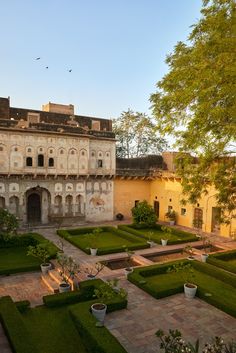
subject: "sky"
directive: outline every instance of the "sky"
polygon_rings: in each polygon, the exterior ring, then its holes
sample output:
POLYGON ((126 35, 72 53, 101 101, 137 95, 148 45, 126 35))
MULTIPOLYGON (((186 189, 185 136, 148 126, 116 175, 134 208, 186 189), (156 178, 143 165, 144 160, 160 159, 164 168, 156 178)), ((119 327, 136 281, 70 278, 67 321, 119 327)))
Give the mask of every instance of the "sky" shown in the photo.
POLYGON ((65 104, 74 104, 76 114, 109 118, 115 118, 128 108, 151 115, 149 98, 151 94, 155 92, 155 85, 169 69, 165 62, 166 55, 171 53, 177 41, 186 41, 191 30, 190 26, 199 20, 202 1, 198 0, 7 0, 0 0, 0 31, 1 35, 0 56, 0 97, 10 97, 12 106, 22 108, 28 108, 41 110, 41 105, 50 102, 65 104), (36 61, 37 56, 42 59, 36 61))

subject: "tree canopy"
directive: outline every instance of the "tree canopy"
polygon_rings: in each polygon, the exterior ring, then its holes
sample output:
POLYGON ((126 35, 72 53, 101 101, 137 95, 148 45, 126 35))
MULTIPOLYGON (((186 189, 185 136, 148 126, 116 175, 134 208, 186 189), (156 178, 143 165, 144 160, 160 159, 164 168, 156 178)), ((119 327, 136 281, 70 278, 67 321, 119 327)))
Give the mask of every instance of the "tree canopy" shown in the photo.
POLYGON ((187 43, 178 42, 172 54, 168 55, 166 61, 169 67, 169 71, 157 85, 157 90, 150 98, 154 115, 157 120, 157 128, 164 135, 168 134, 175 137, 179 152, 176 162, 178 172, 182 178, 183 184, 183 190, 188 200, 195 204, 203 192, 207 195, 209 184, 215 185, 217 201, 225 215, 232 216, 236 208, 236 161, 235 157, 236 149, 236 6, 234 0, 204 0, 201 12, 202 16, 198 22, 193 25, 187 43))
POLYGON ((155 125, 147 115, 143 113, 135 112, 129 109, 129 110, 122 112, 121 116, 113 121, 113 131, 115 132, 117 140, 117 156, 123 158, 127 158, 143 156, 150 154, 157 154, 163 151, 167 146, 165 139, 160 136, 156 129, 155 125))

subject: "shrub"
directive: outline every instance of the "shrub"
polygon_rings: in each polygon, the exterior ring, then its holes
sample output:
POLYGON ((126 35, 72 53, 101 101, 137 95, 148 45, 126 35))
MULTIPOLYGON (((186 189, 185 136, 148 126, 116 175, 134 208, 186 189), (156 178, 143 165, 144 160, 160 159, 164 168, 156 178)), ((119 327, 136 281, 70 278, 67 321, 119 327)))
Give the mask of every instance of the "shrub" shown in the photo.
POLYGON ((131 210, 134 224, 146 224, 151 225, 156 223, 157 219, 154 209, 151 205, 149 205, 147 201, 143 200, 145 201, 140 202, 134 207, 131 210))
POLYGON ((7 209, 0 208, 0 237, 3 239, 8 239, 11 235, 15 234, 18 228, 19 224, 17 217, 9 212, 7 209))
POLYGON ((31 352, 37 353, 38 351, 26 328, 26 327, 20 313, 10 297, 8 296, 0 298, 0 316, 3 326, 14 352, 19 353, 33 353, 31 352))

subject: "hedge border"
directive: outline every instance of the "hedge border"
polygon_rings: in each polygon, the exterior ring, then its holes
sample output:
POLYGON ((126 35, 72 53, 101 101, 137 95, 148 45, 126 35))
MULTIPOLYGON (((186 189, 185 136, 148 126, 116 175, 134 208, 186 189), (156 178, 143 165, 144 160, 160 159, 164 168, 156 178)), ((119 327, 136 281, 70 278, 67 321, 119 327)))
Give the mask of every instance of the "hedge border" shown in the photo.
MULTIPOLYGON (((132 245, 127 245, 126 247, 122 246, 106 247, 102 247, 98 248, 97 255, 102 255, 120 252, 124 252, 127 247, 130 250, 137 250, 142 249, 149 248, 149 243, 148 245, 146 241, 143 241, 133 234, 127 232, 122 230, 120 230, 114 227, 106 226, 108 227, 99 227, 105 231, 108 231, 117 235, 127 240, 133 240, 137 242, 132 245)), ((77 235, 76 232, 77 229, 73 229, 73 234, 72 236, 71 230, 57 230, 57 234, 69 242, 73 245, 85 252, 86 254, 90 254, 90 249, 79 246, 78 244, 73 241, 73 236, 89 233, 89 231, 84 231, 89 229, 90 231, 96 228, 97 227, 91 227, 87 228, 80 228, 78 229, 79 231, 77 235)))
MULTIPOLYGON (((129 281, 150 294, 157 299, 183 292, 183 285, 164 290, 158 291, 153 288, 152 285, 145 281, 145 278, 156 275, 165 273, 167 269, 171 266, 176 263, 191 263, 191 265, 199 271, 207 274, 233 287, 236 288, 236 277, 234 274, 225 272, 223 269, 217 268, 210 264, 204 263, 197 261, 191 261, 185 260, 181 261, 177 260, 172 262, 167 263, 158 265, 153 265, 143 268, 138 268, 134 269, 133 273, 129 274, 128 277, 129 281)), ((197 296, 212 305, 222 310, 232 316, 236 317, 236 309, 232 309, 232 308, 225 305, 223 301, 220 302, 213 297, 215 296, 206 296, 207 288, 202 288, 198 286, 197 296)))
POLYGON ((222 252, 214 254, 210 254, 208 258, 207 259, 207 263, 209 263, 213 265, 221 268, 232 273, 236 274, 236 266, 234 266, 223 260, 229 259, 228 260, 235 258, 236 260, 236 250, 229 250, 231 251, 222 252))

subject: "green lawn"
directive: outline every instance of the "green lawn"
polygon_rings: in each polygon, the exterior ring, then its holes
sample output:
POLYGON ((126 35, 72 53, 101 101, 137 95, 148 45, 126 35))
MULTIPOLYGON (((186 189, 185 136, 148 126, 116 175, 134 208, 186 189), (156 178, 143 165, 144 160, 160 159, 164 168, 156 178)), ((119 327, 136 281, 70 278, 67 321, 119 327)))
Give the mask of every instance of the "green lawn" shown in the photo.
POLYGON ((51 258, 55 257, 58 249, 54 244, 46 239, 42 235, 35 233, 30 233, 21 235, 10 238, 9 243, 0 243, 0 275, 7 275, 13 273, 40 270, 41 260, 32 256, 27 256, 28 245, 33 245, 40 244, 44 245, 47 249, 49 253, 51 258))
POLYGON ((0 274, 7 274, 26 271, 37 270, 40 268, 40 264, 41 262, 40 260, 36 258, 31 256, 27 256, 27 247, 17 247, 15 248, 4 248, 0 249, 0 274))
POLYGON ((157 224, 156 226, 152 227, 145 227, 137 228, 137 226, 133 225, 123 225, 118 227, 118 228, 131 233, 135 235, 143 238, 147 240, 150 238, 150 239, 156 243, 161 244, 161 239, 165 238, 165 236, 168 240, 168 244, 175 244, 188 242, 200 240, 195 236, 197 235, 190 233, 186 232, 173 228, 167 227, 172 230, 171 234, 161 230, 161 226, 157 224))
MULTIPOLYGON (((232 274, 227 273, 223 270, 209 264, 204 264, 195 260, 194 262, 189 262, 192 264, 194 271, 194 277, 192 282, 198 285, 197 296, 224 311, 235 317, 236 317, 236 304, 235 300, 236 296, 236 276, 232 274)), ((167 273, 168 268, 174 263, 182 262, 184 261, 176 261, 168 264, 156 265, 143 268, 135 269, 133 273, 129 275, 129 280, 156 298, 161 298, 184 291, 183 290, 183 286, 184 280, 181 271, 177 273, 167 273)))
POLYGON ((220 267, 227 271, 231 272, 236 274, 236 250, 230 250, 230 251, 215 253, 217 254, 210 254, 210 255, 207 260, 207 262, 218 267, 220 267))
POLYGON ((97 255, 100 255, 112 253, 125 251, 126 247, 131 250, 140 249, 149 247, 145 239, 139 237, 133 234, 117 229, 113 227, 101 227, 102 230, 103 231, 96 235, 95 239, 95 243, 93 245, 94 239, 94 235, 92 235, 91 230, 92 228, 88 230, 85 228, 81 228, 77 230, 58 230, 57 233, 71 243, 85 252, 90 254, 90 248, 93 247, 98 249, 97 255))
POLYGON ((36 341, 39 352, 46 353, 83 353, 87 352, 83 344, 76 328, 72 320, 67 307, 53 308, 48 309, 45 306, 41 307, 37 307, 26 311, 23 315, 23 319, 30 335, 35 343, 36 341))

